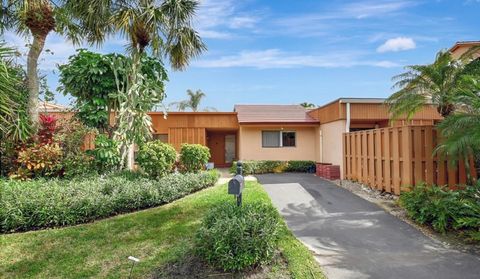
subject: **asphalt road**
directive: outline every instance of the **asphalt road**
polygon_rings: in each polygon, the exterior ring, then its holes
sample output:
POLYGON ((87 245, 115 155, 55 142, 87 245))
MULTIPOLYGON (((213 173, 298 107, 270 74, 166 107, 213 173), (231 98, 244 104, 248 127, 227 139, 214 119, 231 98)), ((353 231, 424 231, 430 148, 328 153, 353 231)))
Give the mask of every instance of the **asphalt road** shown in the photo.
POLYGON ((441 243, 426 236, 410 225, 389 214, 379 207, 330 182, 310 174, 283 173, 285 174, 269 174, 257 176, 259 182, 263 184, 273 202, 285 219, 292 232, 314 252, 316 257, 329 279, 368 278, 406 278, 413 279, 430 278, 441 279, 480 278, 480 257, 451 249, 441 243))

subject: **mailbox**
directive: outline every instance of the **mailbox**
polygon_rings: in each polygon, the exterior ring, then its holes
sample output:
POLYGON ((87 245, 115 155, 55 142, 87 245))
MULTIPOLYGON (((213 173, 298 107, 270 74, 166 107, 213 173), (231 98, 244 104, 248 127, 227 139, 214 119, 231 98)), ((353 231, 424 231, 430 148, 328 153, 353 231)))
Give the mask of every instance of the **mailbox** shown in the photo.
POLYGON ((228 186, 228 194, 237 195, 241 195, 243 191, 244 185, 244 179, 242 175, 236 175, 229 181, 228 186))

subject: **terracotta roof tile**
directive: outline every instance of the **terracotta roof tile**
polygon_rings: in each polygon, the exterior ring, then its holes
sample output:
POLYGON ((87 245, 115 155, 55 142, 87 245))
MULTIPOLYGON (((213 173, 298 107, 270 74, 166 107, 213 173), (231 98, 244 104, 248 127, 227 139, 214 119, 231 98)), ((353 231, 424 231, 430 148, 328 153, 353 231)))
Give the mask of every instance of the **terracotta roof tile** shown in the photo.
POLYGON ((299 105, 235 105, 235 109, 234 109, 237 113, 239 123, 318 123, 318 121, 314 119, 307 114, 308 110, 299 105))

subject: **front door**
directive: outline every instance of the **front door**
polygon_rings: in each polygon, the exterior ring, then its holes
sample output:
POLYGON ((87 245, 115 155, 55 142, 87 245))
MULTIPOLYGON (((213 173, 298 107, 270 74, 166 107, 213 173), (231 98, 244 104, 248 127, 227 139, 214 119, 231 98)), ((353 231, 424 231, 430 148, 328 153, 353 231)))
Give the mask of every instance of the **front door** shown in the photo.
POLYGON ((208 136, 207 146, 209 147, 211 155, 211 157, 210 161, 213 161, 216 167, 221 166, 219 167, 225 166, 225 134, 221 133, 210 133, 208 136))

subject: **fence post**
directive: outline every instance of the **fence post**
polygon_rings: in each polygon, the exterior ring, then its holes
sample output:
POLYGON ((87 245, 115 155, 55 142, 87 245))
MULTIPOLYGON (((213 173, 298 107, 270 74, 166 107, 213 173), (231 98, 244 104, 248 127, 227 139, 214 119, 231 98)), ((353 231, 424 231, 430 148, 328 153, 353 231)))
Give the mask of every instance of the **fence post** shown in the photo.
MULTIPOLYGON (((402 153, 403 164, 402 168, 403 170, 403 174, 402 181, 400 187, 407 186, 407 187, 412 185, 412 148, 411 127, 409 126, 403 126, 402 129, 402 153)), ((400 188, 395 189, 395 194, 400 194, 400 188)))

